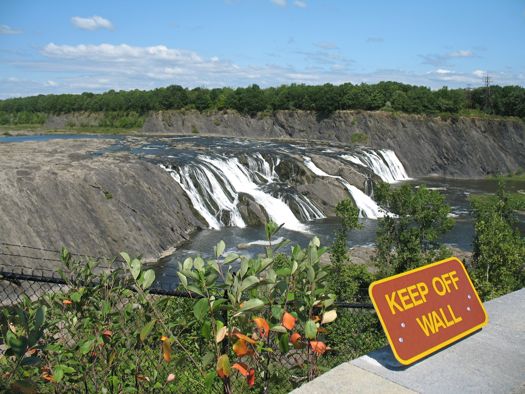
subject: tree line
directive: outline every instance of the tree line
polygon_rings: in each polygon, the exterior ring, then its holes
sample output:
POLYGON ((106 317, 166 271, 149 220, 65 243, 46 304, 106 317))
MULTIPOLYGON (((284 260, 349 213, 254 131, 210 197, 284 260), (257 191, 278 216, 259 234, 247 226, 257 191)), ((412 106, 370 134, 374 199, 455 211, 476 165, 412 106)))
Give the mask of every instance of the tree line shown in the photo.
POLYGON ((232 88, 228 87, 211 89, 197 88, 190 89, 175 85, 152 90, 110 91, 98 94, 86 92, 81 94, 53 94, 0 100, 0 124, 31 122, 38 123, 41 119, 34 114, 57 114, 81 111, 96 112, 133 112, 142 116, 150 111, 192 109, 201 111, 218 110, 235 110, 243 114, 253 116, 261 112, 271 112, 279 110, 299 110, 314 111, 321 114, 329 114, 338 110, 379 110, 396 111, 414 114, 439 114, 515 116, 525 119, 525 88, 518 86, 494 86, 471 89, 462 88, 456 89, 442 88, 438 90, 395 82, 380 82, 376 84, 358 84, 346 83, 339 85, 328 84, 316 85, 291 84, 261 89, 257 84, 246 87, 232 88))

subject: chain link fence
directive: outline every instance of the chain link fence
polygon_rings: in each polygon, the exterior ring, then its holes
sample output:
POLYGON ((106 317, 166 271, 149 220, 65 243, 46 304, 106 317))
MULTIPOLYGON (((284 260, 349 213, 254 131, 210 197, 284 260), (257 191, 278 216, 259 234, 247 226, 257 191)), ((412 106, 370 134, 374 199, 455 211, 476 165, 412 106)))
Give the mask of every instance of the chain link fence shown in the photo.
MULTIPOLYGON (((134 286, 123 278, 120 262, 115 261, 94 267, 95 274, 88 269, 71 272, 36 266, 12 264, 13 259, 25 259, 34 256, 20 253, 21 246, 9 245, 0 250, 0 317, 5 324, 9 318, 20 323, 20 309, 34 311, 41 305, 47 307, 46 330, 33 349, 41 359, 32 371, 31 379, 37 382, 38 392, 162 392, 189 393, 197 390, 204 393, 223 393, 222 383, 216 379, 211 385, 204 384, 202 377, 211 371, 215 375, 215 356, 212 349, 207 349, 201 334, 203 328, 189 321, 193 314, 194 295, 173 289, 177 279, 159 275, 159 279, 146 294, 139 294, 134 286), (69 378, 50 384, 46 379, 55 374, 57 365, 73 365, 69 378), (81 376, 74 376, 80 362, 85 373, 81 376), (164 335, 176 339, 168 345, 161 339, 164 335), (2 256, 11 258, 11 262, 2 264, 2 256), (151 321, 155 321, 148 334, 146 328, 151 321), (51 344, 44 352, 43 343, 51 344)), ((332 350, 319 359, 319 371, 323 372, 341 363, 384 345, 385 341, 372 305, 367 300, 367 289, 360 289, 360 303, 338 302, 338 318, 325 335, 332 350)), ((273 384, 272 393, 288 392, 306 381, 304 352, 290 350, 275 367, 273 373, 284 378, 280 384, 273 384)), ((233 372, 231 381, 234 393, 250 392, 245 377, 233 372)), ((6 335, 0 335, 0 380, 9 381, 11 372, 1 360, 6 347, 1 341, 6 335)), ((58 264, 57 251, 50 250, 45 258, 58 264)), ((30 311, 23 319, 31 319, 30 311)), ((227 325, 227 313, 224 318, 227 325)))

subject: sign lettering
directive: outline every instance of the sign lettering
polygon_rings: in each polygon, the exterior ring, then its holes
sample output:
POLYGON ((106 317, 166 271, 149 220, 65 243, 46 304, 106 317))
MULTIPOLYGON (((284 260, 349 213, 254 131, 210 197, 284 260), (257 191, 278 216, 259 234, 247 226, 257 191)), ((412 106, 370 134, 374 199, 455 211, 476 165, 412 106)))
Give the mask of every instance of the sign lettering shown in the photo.
POLYGON ((394 354, 398 361, 406 366, 462 338, 487 324, 488 317, 484 308, 463 264, 456 257, 447 259, 372 283, 369 289, 369 293, 394 354))

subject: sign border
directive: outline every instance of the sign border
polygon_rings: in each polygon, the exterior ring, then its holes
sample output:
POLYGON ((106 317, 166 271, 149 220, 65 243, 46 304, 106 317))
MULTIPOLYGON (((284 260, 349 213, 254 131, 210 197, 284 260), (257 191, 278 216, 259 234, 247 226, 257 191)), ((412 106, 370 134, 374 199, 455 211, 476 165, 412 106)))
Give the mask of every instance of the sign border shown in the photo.
POLYGON ((445 259, 398 274, 372 282, 369 287, 369 295, 372 301, 375 310, 380 320, 382 326, 395 358, 403 365, 409 365, 439 350, 460 339, 465 337, 483 327, 487 324, 489 320, 488 315, 482 302, 463 263, 458 258, 453 256, 445 259), (485 318, 483 322, 447 340, 410 358, 408 359, 404 359, 397 353, 394 342, 391 338, 390 334, 387 329, 380 311, 373 296, 373 288, 381 283, 388 282, 397 278, 405 276, 432 267, 452 261, 453 260, 459 262, 475 294, 476 298, 480 304, 485 318))

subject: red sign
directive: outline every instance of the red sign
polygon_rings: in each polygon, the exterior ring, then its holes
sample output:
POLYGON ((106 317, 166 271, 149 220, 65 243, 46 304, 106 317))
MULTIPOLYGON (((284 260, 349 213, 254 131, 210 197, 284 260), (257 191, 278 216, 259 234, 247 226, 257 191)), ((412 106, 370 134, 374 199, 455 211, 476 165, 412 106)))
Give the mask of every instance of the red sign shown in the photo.
POLYGON ((457 258, 453 257, 400 274, 374 282, 369 286, 369 293, 393 352, 397 360, 404 365, 410 364, 466 336, 487 324, 488 316, 464 266, 457 258))

